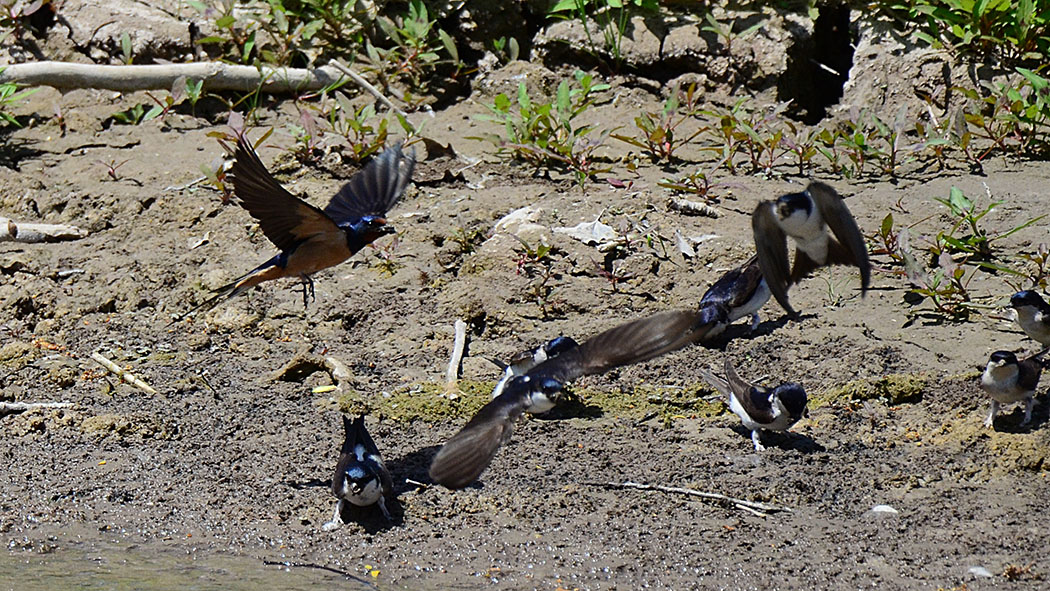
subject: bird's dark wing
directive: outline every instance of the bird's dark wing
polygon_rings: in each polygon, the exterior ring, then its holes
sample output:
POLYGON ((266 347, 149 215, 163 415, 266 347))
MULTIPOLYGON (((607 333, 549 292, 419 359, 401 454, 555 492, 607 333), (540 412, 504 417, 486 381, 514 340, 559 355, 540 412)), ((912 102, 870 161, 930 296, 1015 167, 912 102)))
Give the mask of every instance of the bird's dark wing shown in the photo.
POLYGON ((862 291, 866 291, 870 283, 871 267, 864 238, 855 220, 846 205, 843 198, 830 186, 819 182, 813 182, 807 188, 823 219, 838 241, 839 245, 833 243, 829 244, 829 263, 854 265, 861 271, 862 291))
POLYGON ((241 135, 238 139, 234 163, 231 169, 235 193, 241 205, 256 219, 267 238, 280 250, 289 251, 308 238, 315 235, 339 230, 334 221, 319 209, 292 195, 277 182, 264 166, 245 135, 241 135))
POLYGON ((383 217, 393 206, 399 198, 410 181, 415 163, 414 151, 404 154, 399 143, 388 148, 359 172, 335 194, 323 212, 340 224, 368 215, 383 217))
POLYGON ((601 373, 620 366, 641 362, 678 349, 698 340, 706 334, 705 327, 698 324, 698 313, 694 311, 678 310, 660 313, 615 327, 593 337, 582 344, 540 364, 526 374, 531 377, 550 377, 564 384, 582 376, 601 373))
POLYGON ((742 265, 725 273, 706 291, 701 299, 701 305, 712 302, 722 303, 731 309, 744 305, 753 296, 763 277, 757 261, 757 255, 755 255, 742 265))
POLYGON ((774 298, 789 314, 796 315, 788 300, 787 290, 789 285, 790 269, 788 258, 787 239, 776 218, 775 206, 773 202, 767 201, 759 204, 754 211, 752 217, 752 225, 758 265, 774 298))
POLYGON ((489 465, 500 446, 510 438, 515 420, 524 412, 529 391, 521 386, 527 382, 515 381, 509 384, 501 395, 487 404, 455 435, 442 447, 432 460, 429 475, 434 482, 451 489, 461 489, 473 483, 489 465))
POLYGON ((753 386, 739 377, 728 358, 725 361, 725 368, 727 379, 733 394, 751 419, 762 424, 768 424, 773 422, 774 418, 769 399, 769 393, 766 389, 753 386))
POLYGON ((1037 388, 1043 366, 1042 362, 1036 359, 1037 355, 1019 363, 1018 385, 1026 391, 1033 391, 1037 388))

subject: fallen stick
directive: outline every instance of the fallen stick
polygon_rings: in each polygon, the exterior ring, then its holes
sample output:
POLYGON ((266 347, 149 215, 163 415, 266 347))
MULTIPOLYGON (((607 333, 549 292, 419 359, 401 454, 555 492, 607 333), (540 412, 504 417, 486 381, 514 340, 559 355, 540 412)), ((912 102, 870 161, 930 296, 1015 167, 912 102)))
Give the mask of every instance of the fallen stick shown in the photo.
POLYGON ((446 383, 447 381, 446 394, 449 399, 457 399, 459 394, 458 381, 459 371, 466 342, 466 333, 467 325, 463 320, 457 319, 454 324, 455 335, 452 354, 446 374, 446 383))
POLYGON ((391 111, 395 112, 403 117, 407 117, 406 113, 398 108, 377 89, 370 83, 351 69, 336 60, 329 61, 329 67, 333 68, 350 78, 360 87, 364 90, 368 92, 391 111))
POLYGON ((97 352, 91 354, 91 358, 100 364, 119 378, 144 391, 152 395, 157 394, 156 390, 140 379, 97 352))
POLYGON ((37 403, 15 402, 0 402, 0 416, 5 416, 9 414, 14 414, 42 408, 69 408, 73 404, 69 402, 45 402, 37 403))
POLYGON ((707 204, 675 197, 670 197, 667 203, 669 209, 688 215, 699 215, 714 218, 720 217, 719 211, 707 204))
POLYGON ((324 365, 331 378, 335 381, 339 390, 343 392, 353 391, 352 383, 354 378, 353 374, 347 366, 340 360, 334 357, 329 356, 324 358, 324 365))
POLYGON ((38 243, 43 242, 52 242, 81 239, 87 236, 87 232, 75 226, 60 224, 44 224, 16 222, 8 218, 0 217, 0 242, 38 243))
POLYGON ((706 492, 683 488, 658 485, 653 485, 628 481, 620 483, 611 482, 599 483, 585 483, 592 485, 620 489, 649 490, 691 496, 718 501, 732 505, 736 508, 750 513, 757 516, 764 517, 771 513, 782 512, 790 512, 790 509, 759 502, 755 502, 731 497, 717 493, 706 492))
POLYGON ((149 65, 103 65, 46 61, 8 65, 0 74, 0 83, 12 82, 32 86, 50 86, 58 89, 91 88, 128 92, 142 90, 170 90, 177 79, 184 76, 187 80, 203 80, 205 90, 230 90, 249 92, 258 89, 271 93, 316 90, 332 85, 341 78, 339 71, 329 66, 312 69, 260 67, 207 62, 149 65))

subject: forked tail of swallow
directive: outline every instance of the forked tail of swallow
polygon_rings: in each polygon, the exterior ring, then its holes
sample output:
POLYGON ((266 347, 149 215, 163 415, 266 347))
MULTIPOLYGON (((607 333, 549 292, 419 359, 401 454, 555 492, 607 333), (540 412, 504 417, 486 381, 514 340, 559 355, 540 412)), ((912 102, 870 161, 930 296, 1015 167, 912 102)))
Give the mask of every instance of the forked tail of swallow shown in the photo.
POLYGON ((269 279, 276 278, 267 276, 267 271, 280 268, 275 265, 273 258, 271 260, 226 284, 212 291, 212 296, 171 321, 168 325, 169 327, 180 322, 190 316, 200 312, 206 312, 213 308, 223 301, 237 296, 245 292, 252 287, 269 279))

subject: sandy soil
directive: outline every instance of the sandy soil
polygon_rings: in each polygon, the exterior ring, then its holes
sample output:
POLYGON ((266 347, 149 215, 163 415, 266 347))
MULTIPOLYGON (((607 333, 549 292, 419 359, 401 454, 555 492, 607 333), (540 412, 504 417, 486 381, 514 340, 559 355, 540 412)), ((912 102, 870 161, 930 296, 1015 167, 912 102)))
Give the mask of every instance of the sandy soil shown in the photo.
MULTIPOLYGON (((976 370, 994 349, 1033 350, 1035 345, 993 308, 965 323, 932 322, 903 300, 907 284, 878 256, 873 290, 863 299, 850 269, 823 271, 791 292, 804 320, 789 323, 771 302, 757 331, 579 382, 580 403, 553 419, 526 418, 476 487, 456 492, 426 485, 428 460, 482 402, 498 371, 485 357, 503 358, 562 333, 581 338, 648 313, 695 305, 707 285, 751 253, 750 212, 757 202, 801 186, 797 178, 724 177, 718 220, 669 212, 660 179, 693 169, 706 155, 686 147, 681 166, 666 171, 641 161, 637 173, 614 172, 630 189, 594 182, 581 191, 567 176, 542 177, 492 156, 489 145, 463 138, 493 130, 472 117, 519 73, 514 65, 468 99, 426 118, 426 136, 454 147, 459 159, 423 161, 415 184, 390 216, 401 234, 316 277, 316 302, 304 311, 297 283, 271 283, 200 318, 168 326, 213 288, 253 267, 275 252, 245 211, 200 184, 185 189, 222 151, 208 132, 223 129, 221 119, 178 114, 136 126, 102 125, 111 114, 149 99, 100 91, 38 92, 15 113, 46 119, 60 103, 68 130, 46 121, 6 131, 0 175, 0 214, 21 220, 76 224, 91 233, 80 241, 35 245, 0 244, 0 383, 6 400, 71 401, 72 409, 31 411, 1 419, 0 536, 13 555, 30 556, 73 544, 136 543, 183 550, 197 557, 231 553, 266 560, 327 566, 384 588, 476 588, 485 584, 511 589, 855 588, 1036 589, 1046 585, 1048 410, 1041 388, 1034 425, 1020 428, 1021 410, 1007 407, 992 431, 981 426, 989 404, 976 385, 976 370), (368 425, 394 475, 398 497, 393 525, 368 512, 336 533, 319 531, 333 509, 328 484, 341 440, 339 410, 350 394, 375 404, 368 425), (699 369, 719 366, 728 355, 746 378, 803 382, 812 397, 811 416, 755 454, 739 421, 720 405, 707 403, 699 369), (497 220, 526 205, 536 210, 521 238, 552 244, 550 291, 537 301, 538 279, 519 268, 521 242, 494 229, 497 220), (552 230, 599 218, 613 227, 640 227, 668 242, 637 240, 616 259, 552 230), (720 504, 675 494, 607 487, 623 480, 682 487, 772 503, 789 510, 760 518, 720 504), (440 397, 456 317, 472 326, 461 400, 453 404, 440 397), (325 356, 340 358, 354 371, 353 392, 313 392, 332 381, 324 371, 282 372, 290 363, 325 356), (158 389, 152 396, 114 379, 89 358, 98 350, 158 389), (715 234, 686 259, 673 246, 675 230, 688 237, 715 234), (597 270, 606 266, 627 279, 616 288, 597 270), (455 238, 476 232, 479 238, 466 249, 455 238), (397 264, 392 276, 381 264, 383 253, 397 264), (876 505, 890 505, 897 513, 871 512, 876 505), (121 163, 113 181, 105 165, 121 163)), ((982 224, 999 232, 1046 211, 1047 163, 995 160, 981 177, 960 170, 915 172, 896 182, 825 178, 844 194, 861 227, 871 234, 889 211, 917 237, 948 228, 949 215, 938 202, 955 185, 971 196, 1004 201, 982 224)), ((279 130, 260 153, 292 189, 321 205, 355 169, 350 165, 301 166, 282 151, 293 141, 279 130)), ((601 126, 618 125, 662 99, 624 83, 592 115, 601 126)), ((1048 238, 1045 220, 996 243, 1003 257, 1032 251, 1048 238)), ((977 273, 969 289, 985 303, 999 306, 1013 290, 1002 275, 977 273)), ((273 101, 260 110, 259 131, 297 121, 295 104, 273 101)), ((624 156, 628 146, 610 141, 607 156, 624 156)))

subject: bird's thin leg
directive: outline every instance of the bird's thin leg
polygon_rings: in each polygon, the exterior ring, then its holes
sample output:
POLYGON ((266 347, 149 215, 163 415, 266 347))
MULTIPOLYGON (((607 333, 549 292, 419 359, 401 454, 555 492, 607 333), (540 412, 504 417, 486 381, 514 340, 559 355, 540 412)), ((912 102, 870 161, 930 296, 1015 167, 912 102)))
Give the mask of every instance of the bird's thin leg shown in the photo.
POLYGON ((760 315, 756 312, 751 315, 750 331, 753 332, 757 329, 760 323, 760 315))
POLYGON ((342 519, 343 499, 339 499, 336 504, 333 517, 330 521, 322 525, 322 531, 332 531, 340 527, 345 524, 342 519))
POLYGON ((308 307, 309 300, 315 300, 314 283, 310 277, 305 274, 301 274, 300 276, 302 283, 303 295, 304 309, 308 307))
POLYGON ((380 495, 378 502, 379 507, 384 517, 388 522, 392 522, 393 520, 385 504, 385 499, 383 495, 380 495))
POLYGON ((763 445, 760 440, 760 431, 756 429, 757 430, 752 430, 751 435, 752 441, 756 452, 764 451, 765 447, 763 445))
POLYGON ((1033 407, 1034 409, 1034 396, 1031 396, 1025 399, 1025 417, 1021 425, 1026 425, 1031 422, 1033 407))
POLYGON ((991 408, 988 416, 984 423, 985 427, 989 428, 993 427, 993 423, 999 409, 999 402, 993 399, 991 403, 991 408))

